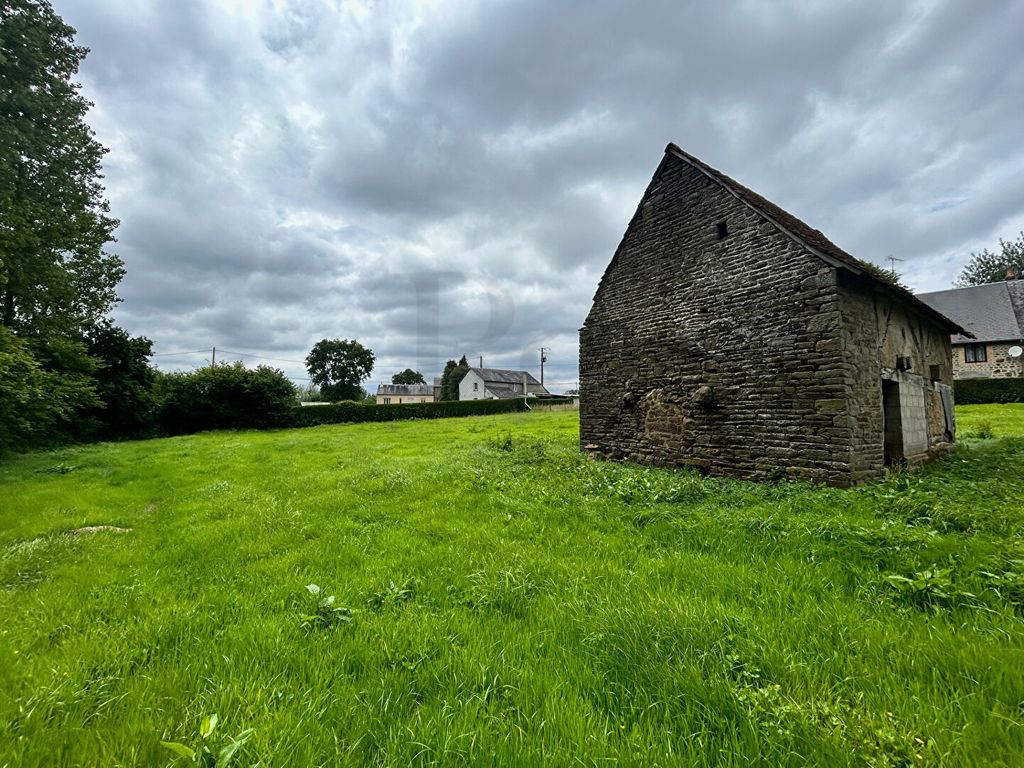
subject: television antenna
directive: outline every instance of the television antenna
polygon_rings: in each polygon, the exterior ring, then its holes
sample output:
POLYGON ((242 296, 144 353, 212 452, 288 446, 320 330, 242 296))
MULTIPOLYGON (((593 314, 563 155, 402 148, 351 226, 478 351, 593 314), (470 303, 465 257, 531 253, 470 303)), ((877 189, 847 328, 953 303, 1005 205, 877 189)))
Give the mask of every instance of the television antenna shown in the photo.
POLYGON ((894 273, 896 272, 896 262, 901 262, 905 261, 905 259, 897 257, 891 254, 887 258, 890 262, 890 271, 894 273))

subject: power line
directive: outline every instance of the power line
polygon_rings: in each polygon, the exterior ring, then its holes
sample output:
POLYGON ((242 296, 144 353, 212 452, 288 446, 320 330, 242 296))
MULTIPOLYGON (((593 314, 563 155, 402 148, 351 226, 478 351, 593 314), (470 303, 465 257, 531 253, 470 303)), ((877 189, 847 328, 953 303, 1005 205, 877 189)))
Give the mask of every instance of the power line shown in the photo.
POLYGON ((174 356, 178 355, 199 354, 204 354, 209 350, 205 350, 188 351, 165 353, 155 354, 151 356, 153 357, 174 356))
POLYGON ((235 355, 279 362, 294 363, 292 364, 305 365, 304 361, 291 360, 271 357, 250 353, 240 352, 223 349, 220 350, 223 354, 235 355))

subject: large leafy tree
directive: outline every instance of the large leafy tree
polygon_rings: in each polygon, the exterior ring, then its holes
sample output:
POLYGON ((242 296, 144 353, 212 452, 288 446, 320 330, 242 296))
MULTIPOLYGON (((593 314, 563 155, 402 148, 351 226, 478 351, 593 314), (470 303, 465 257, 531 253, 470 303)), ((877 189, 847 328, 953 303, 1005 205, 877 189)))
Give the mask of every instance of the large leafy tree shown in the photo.
POLYGON ((392 375, 392 384, 405 385, 426 384, 425 379, 421 373, 412 369, 408 368, 400 372, 392 375))
POLYGON ((1000 239, 1000 249, 998 253, 985 249, 979 253, 973 253, 954 284, 960 287, 978 285, 1006 280, 1008 270, 1014 270, 1018 277, 1024 276, 1024 231, 1022 231, 1016 240, 1007 241, 1000 239))
POLYGON ((91 104, 80 92, 81 86, 73 80, 88 49, 74 43, 75 30, 63 22, 47 0, 0 0, 0 324, 44 344, 52 337, 80 338, 82 330, 100 319, 117 301, 115 289, 124 272, 121 260, 103 249, 112 240, 117 221, 110 217, 101 182, 100 164, 105 151, 84 119, 91 104))
POLYGON ((340 339, 323 339, 315 344, 305 361, 311 381, 318 386, 323 397, 331 401, 348 400, 362 400, 366 396, 360 384, 372 373, 375 360, 375 354, 356 340, 340 339))

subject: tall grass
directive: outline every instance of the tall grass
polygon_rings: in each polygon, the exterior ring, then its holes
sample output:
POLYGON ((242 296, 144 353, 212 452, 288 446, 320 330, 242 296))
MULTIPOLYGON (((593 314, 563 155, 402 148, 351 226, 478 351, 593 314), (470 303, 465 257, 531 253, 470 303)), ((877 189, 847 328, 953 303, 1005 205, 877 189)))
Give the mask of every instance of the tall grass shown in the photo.
POLYGON ((216 753, 239 742, 233 764, 290 765, 1019 765, 1024 749, 1023 516, 1019 471, 1024 454, 1024 406, 978 406, 959 411, 961 429, 970 432, 976 419, 997 422, 995 439, 969 439, 950 458, 915 475, 896 474, 882 483, 846 491, 793 483, 762 485, 586 460, 576 450, 577 414, 563 411, 419 422, 322 427, 267 433, 214 433, 155 441, 87 446, 17 457, 0 465, 0 723, 0 766, 191 764, 160 741, 216 753), (132 530, 69 533, 99 524, 132 530), (204 718, 216 712, 220 723, 204 738, 204 718))

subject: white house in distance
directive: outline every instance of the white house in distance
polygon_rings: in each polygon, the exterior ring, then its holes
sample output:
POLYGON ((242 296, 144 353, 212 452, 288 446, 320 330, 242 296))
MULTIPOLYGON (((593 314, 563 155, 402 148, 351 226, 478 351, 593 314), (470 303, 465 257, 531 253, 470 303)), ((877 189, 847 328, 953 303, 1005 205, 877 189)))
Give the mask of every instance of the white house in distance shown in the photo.
POLYGON ((545 387, 527 371, 519 371, 472 367, 459 384, 459 400, 508 399, 534 395, 545 396, 549 394, 545 387))
POLYGON ((434 389, 431 385, 423 384, 379 384, 376 395, 376 404, 401 404, 431 402, 435 401, 434 389))

